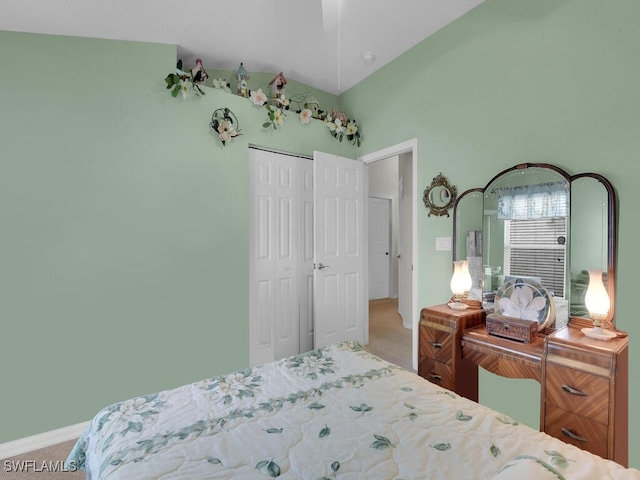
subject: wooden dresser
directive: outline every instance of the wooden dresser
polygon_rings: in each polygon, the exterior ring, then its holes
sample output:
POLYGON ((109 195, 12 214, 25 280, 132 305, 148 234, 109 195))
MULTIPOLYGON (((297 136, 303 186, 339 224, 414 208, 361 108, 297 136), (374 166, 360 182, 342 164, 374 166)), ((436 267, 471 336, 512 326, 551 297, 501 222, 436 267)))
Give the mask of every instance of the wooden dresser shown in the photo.
POLYGON ((540 429, 548 434, 628 467, 628 340, 626 336, 607 341, 590 340, 577 328, 567 327, 547 335, 539 334, 537 340, 528 344, 489 335, 484 325, 484 312, 480 310, 450 310, 446 304, 422 309, 420 322, 418 372, 420 376, 475 401, 478 400, 478 365, 495 374, 510 378, 531 378, 541 383, 540 410, 541 414, 540 429))

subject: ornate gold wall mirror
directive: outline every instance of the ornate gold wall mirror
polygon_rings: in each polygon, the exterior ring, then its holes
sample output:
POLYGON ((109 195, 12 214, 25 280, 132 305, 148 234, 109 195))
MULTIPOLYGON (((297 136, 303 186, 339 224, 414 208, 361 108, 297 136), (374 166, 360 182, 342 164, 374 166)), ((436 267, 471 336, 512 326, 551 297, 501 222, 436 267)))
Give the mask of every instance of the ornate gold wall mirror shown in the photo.
POLYGON ((449 180, 440 173, 440 174, 433 178, 432 184, 424 190, 423 199, 424 205, 429 211, 428 216, 434 215, 437 216, 449 216, 449 209, 452 208, 457 197, 457 190, 455 186, 450 185, 449 180))
POLYGON ((515 166, 499 173, 483 188, 475 188, 462 193, 454 205, 453 260, 468 259, 473 281, 471 296, 482 301, 490 309, 492 297, 505 280, 515 277, 527 277, 541 283, 554 297, 556 304, 556 329, 565 325, 569 318, 581 317, 588 318, 589 314, 585 306, 585 295, 589 280, 588 269, 601 269, 611 304, 605 323, 614 326, 615 302, 616 229, 616 197, 612 184, 600 174, 586 173, 571 175, 552 164, 527 164, 515 166))

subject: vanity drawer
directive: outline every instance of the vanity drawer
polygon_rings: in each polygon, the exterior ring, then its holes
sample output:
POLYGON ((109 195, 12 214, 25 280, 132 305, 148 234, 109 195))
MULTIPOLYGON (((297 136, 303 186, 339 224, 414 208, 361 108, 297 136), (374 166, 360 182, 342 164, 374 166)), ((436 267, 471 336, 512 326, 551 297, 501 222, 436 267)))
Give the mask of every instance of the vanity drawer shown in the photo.
POLYGON ((609 379, 601 376, 550 363, 547 363, 545 380, 546 390, 545 401, 548 405, 552 405, 584 417, 604 425, 608 424, 609 404, 609 379))
POLYGON ((605 458, 609 458, 608 453, 607 425, 602 424, 552 405, 547 405, 545 419, 545 432, 554 437, 605 458))
POLYGON ((421 355, 446 364, 451 365, 452 363, 454 336, 450 331, 446 331, 433 326, 426 325, 423 323, 420 327, 420 333, 419 337, 420 345, 419 351, 421 355))
POLYGON ((427 357, 421 357, 418 367, 418 374, 431 382, 449 390, 454 390, 453 370, 451 367, 427 357))

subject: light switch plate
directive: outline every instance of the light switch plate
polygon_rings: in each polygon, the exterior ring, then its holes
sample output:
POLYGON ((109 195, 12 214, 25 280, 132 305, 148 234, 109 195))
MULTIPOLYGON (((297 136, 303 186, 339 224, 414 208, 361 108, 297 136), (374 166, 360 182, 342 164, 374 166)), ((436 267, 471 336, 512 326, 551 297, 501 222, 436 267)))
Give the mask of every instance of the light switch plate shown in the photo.
POLYGON ((451 251, 452 249, 452 238, 450 237, 436 237, 435 242, 435 247, 436 251, 451 251))

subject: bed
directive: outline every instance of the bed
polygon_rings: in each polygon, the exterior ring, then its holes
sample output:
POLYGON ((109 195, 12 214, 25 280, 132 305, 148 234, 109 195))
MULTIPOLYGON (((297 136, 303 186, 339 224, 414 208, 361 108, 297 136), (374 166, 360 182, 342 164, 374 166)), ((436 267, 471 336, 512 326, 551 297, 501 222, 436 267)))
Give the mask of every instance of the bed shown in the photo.
POLYGON ((518 423, 506 416, 439 387, 370 353, 359 342, 341 342, 327 347, 249 369, 113 404, 100 411, 88 425, 66 460, 66 467, 86 470, 88 479, 260 479, 277 477, 316 480, 354 478, 391 479, 640 479, 639 470, 627 469, 518 423))

